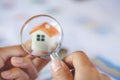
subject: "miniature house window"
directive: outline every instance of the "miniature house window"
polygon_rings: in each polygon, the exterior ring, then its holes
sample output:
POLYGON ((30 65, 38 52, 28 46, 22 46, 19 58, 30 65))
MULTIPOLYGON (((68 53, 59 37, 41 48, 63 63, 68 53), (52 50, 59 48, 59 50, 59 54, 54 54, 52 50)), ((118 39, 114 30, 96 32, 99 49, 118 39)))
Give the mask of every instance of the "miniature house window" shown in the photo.
POLYGON ((39 35, 38 33, 37 37, 37 41, 45 41, 45 35, 39 35))

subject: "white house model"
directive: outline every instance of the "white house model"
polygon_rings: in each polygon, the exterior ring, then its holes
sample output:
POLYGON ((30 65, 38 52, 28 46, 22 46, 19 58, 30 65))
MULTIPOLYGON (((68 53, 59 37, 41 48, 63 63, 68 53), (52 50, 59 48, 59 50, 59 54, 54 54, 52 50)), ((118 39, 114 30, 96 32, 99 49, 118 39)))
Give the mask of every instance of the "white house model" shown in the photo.
POLYGON ((31 46, 33 51, 38 52, 38 51, 43 52, 51 52, 52 48, 56 46, 56 44, 54 43, 56 43, 53 38, 55 38, 53 37, 59 34, 59 33, 57 29, 55 28, 50 24, 46 22, 43 23, 35 27, 30 31, 30 35, 32 36, 32 45, 31 46))

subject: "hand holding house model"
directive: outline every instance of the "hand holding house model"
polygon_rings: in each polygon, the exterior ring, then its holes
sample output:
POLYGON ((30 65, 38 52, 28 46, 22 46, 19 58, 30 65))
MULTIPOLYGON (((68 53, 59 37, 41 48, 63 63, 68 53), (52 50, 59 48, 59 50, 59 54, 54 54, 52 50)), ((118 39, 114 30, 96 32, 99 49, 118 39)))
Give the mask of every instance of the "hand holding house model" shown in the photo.
MULTIPOLYGON (((32 40, 31 47, 33 52, 42 52, 47 53, 51 52, 54 47, 56 47, 57 44, 55 40, 54 39, 55 36, 59 34, 58 30, 53 26, 47 22, 45 22, 36 26, 31 30, 29 34, 32 36, 32 40)), ((33 54, 39 56, 39 54, 35 53, 33 54)))

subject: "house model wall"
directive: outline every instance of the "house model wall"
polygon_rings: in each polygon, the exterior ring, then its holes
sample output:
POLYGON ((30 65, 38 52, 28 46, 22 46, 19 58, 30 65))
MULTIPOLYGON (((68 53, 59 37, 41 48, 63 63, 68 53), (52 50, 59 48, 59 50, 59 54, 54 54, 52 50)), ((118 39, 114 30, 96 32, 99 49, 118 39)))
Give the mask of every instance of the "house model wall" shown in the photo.
POLYGON ((56 40, 55 42, 53 38, 55 38, 53 37, 59 34, 58 30, 53 27, 53 26, 46 22, 43 23, 35 27, 30 31, 30 35, 32 36, 32 45, 31 43, 32 49, 35 53, 36 52, 40 51, 41 52, 48 52, 46 53, 50 52, 51 52, 51 51, 56 45, 56 40))

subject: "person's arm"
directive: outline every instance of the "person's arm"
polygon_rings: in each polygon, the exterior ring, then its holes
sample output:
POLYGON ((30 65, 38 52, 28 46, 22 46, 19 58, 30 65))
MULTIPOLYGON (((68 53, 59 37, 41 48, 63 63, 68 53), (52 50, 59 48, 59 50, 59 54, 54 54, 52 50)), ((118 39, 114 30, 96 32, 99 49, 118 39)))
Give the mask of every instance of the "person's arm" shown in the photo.
POLYGON ((65 57, 63 61, 59 60, 54 60, 52 63, 52 75, 53 79, 58 80, 109 80, 111 79, 107 76, 99 73, 98 71, 90 61, 88 57, 86 56, 84 52, 80 51, 76 51, 78 52, 75 52, 66 57, 65 57), (75 71, 70 71, 70 69, 72 69, 75 71))

